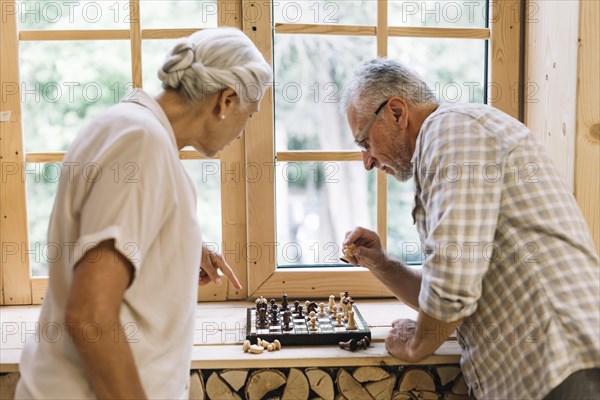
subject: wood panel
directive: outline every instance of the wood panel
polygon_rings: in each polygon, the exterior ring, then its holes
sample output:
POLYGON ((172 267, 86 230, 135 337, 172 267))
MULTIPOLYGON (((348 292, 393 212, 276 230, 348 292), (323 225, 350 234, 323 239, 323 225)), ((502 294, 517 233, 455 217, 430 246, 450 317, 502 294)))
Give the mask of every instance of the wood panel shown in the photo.
POLYGON ((128 40, 130 36, 129 30, 27 30, 19 32, 19 41, 38 41, 89 40, 128 40))
POLYGON ((566 0, 549 2, 542 0, 530 0, 528 3, 526 17, 527 44, 525 94, 524 102, 525 108, 525 123, 536 135, 545 146, 558 170, 562 175, 571 191, 574 191, 574 164, 577 64, 578 23, 579 3, 566 0))
MULTIPOLYGON (((227 299, 240 299, 248 297, 248 285, 247 262, 242 250, 247 241, 246 208, 246 182, 243 171, 246 147, 245 142, 245 136, 224 149, 219 155, 221 162, 221 198, 222 220, 222 235, 223 239, 221 251, 236 274, 243 288, 239 290, 228 282, 227 299)), ((225 5, 222 1, 218 3, 218 20, 219 26, 231 26, 242 29, 241 18, 241 0, 229 1, 225 5)))
POLYGON ((24 164, 21 105, 20 96, 19 55, 16 22, 16 14, 4 12, 14 5, 14 1, 0 0, 3 20, 0 29, 0 84, 2 96, 0 96, 0 111, 8 113, 0 124, 0 173, 1 177, 0 194, 0 243, 2 256, 0 260, 0 286, 2 290, 0 301, 4 304, 31 304, 31 296, 29 260, 27 252, 28 246, 24 164))
MULTIPOLYGON (((276 269, 275 246, 275 190, 273 182, 274 170, 274 117, 272 89, 269 89, 263 98, 260 111, 250 120, 246 130, 245 140, 246 148, 246 170, 250 165, 255 172, 252 178, 246 176, 248 242, 244 244, 245 248, 256 247, 261 254, 253 260, 248 254, 248 294, 252 295, 255 291, 276 269)), ((272 46, 271 10, 264 2, 248 0, 243 0, 242 5, 246 14, 243 20, 243 32, 252 40, 268 62, 272 65, 272 46)))
POLYGON ((130 20, 130 25, 131 39, 130 43, 131 49, 132 76, 133 88, 143 88, 142 61, 141 25, 140 18, 140 0, 129 0, 130 20))
POLYGON ((486 28, 446 28, 424 27, 389 27, 388 32, 389 36, 404 37, 438 38, 476 39, 490 39, 490 30, 486 28))
POLYGON ((277 23, 275 25, 275 32, 278 34, 321 34, 340 35, 363 36, 376 36, 376 27, 370 26, 338 25, 312 24, 299 24, 277 23))
POLYGON ((366 269, 361 267, 323 267, 319 268, 293 268, 289 269, 279 268, 252 294, 256 297, 263 296, 270 298, 279 297, 284 293, 294 297, 328 298, 332 293, 348 290, 354 298, 367 297, 388 297, 393 295, 366 269))
POLYGON ((519 0, 491 0, 490 17, 491 30, 490 55, 490 81, 488 87, 488 103, 493 106, 518 119, 522 116, 519 101, 520 68, 521 24, 520 10, 521 5, 519 0))
POLYGON ((591 229, 592 235, 596 245, 597 252, 600 253, 600 122, 600 3, 596 0, 581 0, 580 5, 579 48, 578 71, 577 104, 577 126, 575 156, 575 196, 591 229))
POLYGON ((317 161, 315 162, 324 161, 362 161, 362 156, 360 152, 354 151, 281 151, 276 153, 276 158, 278 162, 294 162, 317 161))
MULTIPOLYGON (((387 174, 378 169, 376 173, 376 223, 377 229, 383 248, 387 250, 387 235, 388 231, 387 212, 388 187, 387 174)), ((384 58, 388 56, 388 0, 381 0, 377 2, 377 55, 384 58)))
POLYGON ((175 39, 188 36, 202 29, 145 29, 141 31, 141 39, 175 39))

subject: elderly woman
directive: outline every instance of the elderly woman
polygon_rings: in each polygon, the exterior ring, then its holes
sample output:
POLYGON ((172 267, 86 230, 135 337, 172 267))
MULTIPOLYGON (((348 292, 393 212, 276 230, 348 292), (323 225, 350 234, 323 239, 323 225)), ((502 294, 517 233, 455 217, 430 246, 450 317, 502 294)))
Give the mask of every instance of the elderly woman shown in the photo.
POLYGON ((61 257, 53 257, 48 288, 43 304, 36 338, 31 337, 24 350, 20 365, 21 379, 16 392, 16 398, 108 398, 139 399, 143 398, 180 399, 187 397, 198 282, 221 284, 218 269, 239 289, 240 283, 220 255, 204 252, 197 220, 195 190, 178 157, 178 150, 190 145, 206 156, 212 156, 241 135, 249 118, 258 111, 260 99, 272 78, 271 69, 253 43, 240 31, 229 28, 202 30, 181 41, 171 50, 159 72, 164 90, 154 98, 140 90, 100 115, 81 132, 66 155, 63 166, 69 170, 60 182, 49 228, 49 242, 60 248, 61 257))

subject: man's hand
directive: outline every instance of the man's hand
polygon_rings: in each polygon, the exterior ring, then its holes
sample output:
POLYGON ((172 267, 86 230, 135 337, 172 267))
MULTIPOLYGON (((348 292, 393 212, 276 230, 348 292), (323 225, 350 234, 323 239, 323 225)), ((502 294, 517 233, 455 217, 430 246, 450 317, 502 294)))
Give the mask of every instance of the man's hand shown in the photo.
POLYGON ((219 275, 219 270, 228 278, 235 288, 242 289, 242 286, 235 274, 223 257, 223 256, 209 249, 208 249, 203 242, 202 260, 199 278, 199 282, 200 286, 213 282, 218 285, 221 285, 222 281, 219 275))
POLYGON ((353 230, 346 233, 343 245, 345 248, 354 243, 355 247, 351 250, 353 257, 346 257, 351 264, 362 266, 372 271, 386 265, 388 261, 388 257, 382 245, 379 237, 377 233, 362 227, 358 227, 353 230))
POLYGON ((462 321, 462 319, 451 322, 444 322, 430 316, 421 310, 419 312, 417 321, 406 319, 400 319, 392 322, 392 328, 385 340, 386 348, 391 355, 406 362, 414 363, 419 362, 429 356, 443 344, 448 337, 455 331, 462 321))
POLYGON ((394 357, 404 361, 414 363, 420 361, 415 358, 411 351, 410 345, 411 341, 414 336, 417 329, 417 325, 416 321, 408 319, 400 319, 392 322, 392 329, 388 334, 385 340, 385 345, 388 352, 394 357))

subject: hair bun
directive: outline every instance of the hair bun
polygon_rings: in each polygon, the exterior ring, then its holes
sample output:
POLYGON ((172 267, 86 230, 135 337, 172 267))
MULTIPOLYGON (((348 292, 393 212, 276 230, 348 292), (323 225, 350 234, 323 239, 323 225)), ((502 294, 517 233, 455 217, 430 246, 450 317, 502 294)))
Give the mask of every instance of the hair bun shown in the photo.
POLYGON ((192 44, 188 41, 183 41, 177 44, 166 57, 162 67, 159 71, 158 76, 163 83, 169 87, 175 88, 179 87, 180 81, 186 70, 191 67, 194 62, 195 56, 192 44))

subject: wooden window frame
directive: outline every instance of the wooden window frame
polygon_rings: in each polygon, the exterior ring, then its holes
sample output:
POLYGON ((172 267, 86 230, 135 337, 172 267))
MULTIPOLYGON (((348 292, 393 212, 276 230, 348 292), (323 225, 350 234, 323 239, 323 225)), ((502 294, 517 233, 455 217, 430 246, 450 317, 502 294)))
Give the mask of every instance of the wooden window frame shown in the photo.
MULTIPOLYGON (((488 98, 488 103, 502 110, 515 118, 519 118, 519 102, 514 95, 518 90, 520 82, 520 52, 521 28, 520 19, 521 1, 490 0, 490 27, 477 29, 465 28, 398 27, 388 26, 388 0, 377 0, 377 26, 324 25, 275 23, 274 33, 369 36, 375 36, 377 40, 377 56, 387 57, 388 37, 409 37, 483 39, 490 40, 488 57, 489 87, 494 89, 488 98)), ((275 297, 285 293, 293 297, 325 298, 342 290, 347 290, 357 297, 378 297, 391 296, 390 292, 365 268, 350 267, 278 269, 275 251, 275 184, 265 178, 254 182, 247 182, 248 200, 248 243, 252 243, 260 248, 261 257, 254 261, 249 259, 248 290, 251 296, 275 297)), ((261 168, 260 176, 271 176, 276 162, 295 161, 341 161, 362 160, 360 152, 302 151, 276 151, 274 147, 274 111, 272 103, 263 105, 260 117, 246 128, 252 143, 247 143, 246 161, 261 168)), ((259 20, 244 21, 243 28, 270 63, 273 49, 271 19, 271 10, 262 7, 259 20)), ((387 175, 378 169, 376 181, 376 229, 385 248, 387 240, 387 175)), ((265 2, 249 0, 243 0, 243 7, 259 7, 265 2)))
MULTIPOLYGON (((323 297, 340 290, 350 290, 355 296, 378 297, 390 292, 364 268, 317 268, 277 269, 275 251, 275 187, 269 180, 248 181, 240 178, 240 167, 252 163, 263 176, 272 176, 275 162, 294 161, 361 161, 360 152, 302 151, 274 151, 274 125, 273 94, 271 88, 263 100, 260 111, 249 123, 244 138, 228 147, 217 156, 221 164, 221 192, 223 252, 228 262, 236 272, 244 288, 238 291, 229 284, 204 286, 199 292, 198 301, 216 301, 241 299, 263 295, 273 297, 285 292, 292 296, 323 297), (263 257, 247 260, 239 250, 228 249, 227 244, 250 244, 258 246, 263 257)), ((65 153, 24 153, 19 83, 19 42, 46 40, 130 40, 131 49, 132 81, 135 87, 142 87, 142 40, 147 39, 171 39, 189 35, 198 29, 140 29, 139 0, 130 0, 130 29, 102 30, 32 30, 17 32, 16 14, 6 12, 17 3, 13 0, 0 0, 2 15, 0 49, 2 60, 0 67, 0 111, 11 111, 10 119, 0 122, 0 159, 2 184, 0 190, 0 243, 2 250, 0 265, 0 305, 41 304, 48 284, 48 277, 31 277, 27 254, 28 244, 24 163, 61 162, 65 153)), ((522 0, 491 0, 491 28, 434 28, 388 27, 388 0, 377 0, 377 26, 275 24, 275 32, 297 34, 328 34, 362 36, 377 36, 377 56, 387 56, 388 37, 430 37, 484 39, 490 40, 489 63, 489 83, 504 95, 489 97, 488 103, 517 118, 520 114, 520 102, 512 94, 520 87, 521 57, 520 46, 521 34, 520 13, 522 0)), ((218 25, 239 27, 251 38, 268 61, 272 62, 272 41, 271 8, 265 6, 265 1, 239 0, 218 0, 218 25), (260 18, 243 18, 242 11, 249 7, 261 7, 260 18)), ((387 175, 377 170, 377 229, 385 245, 387 234, 387 175)), ((180 151, 180 159, 202 159, 196 151, 180 151)))

